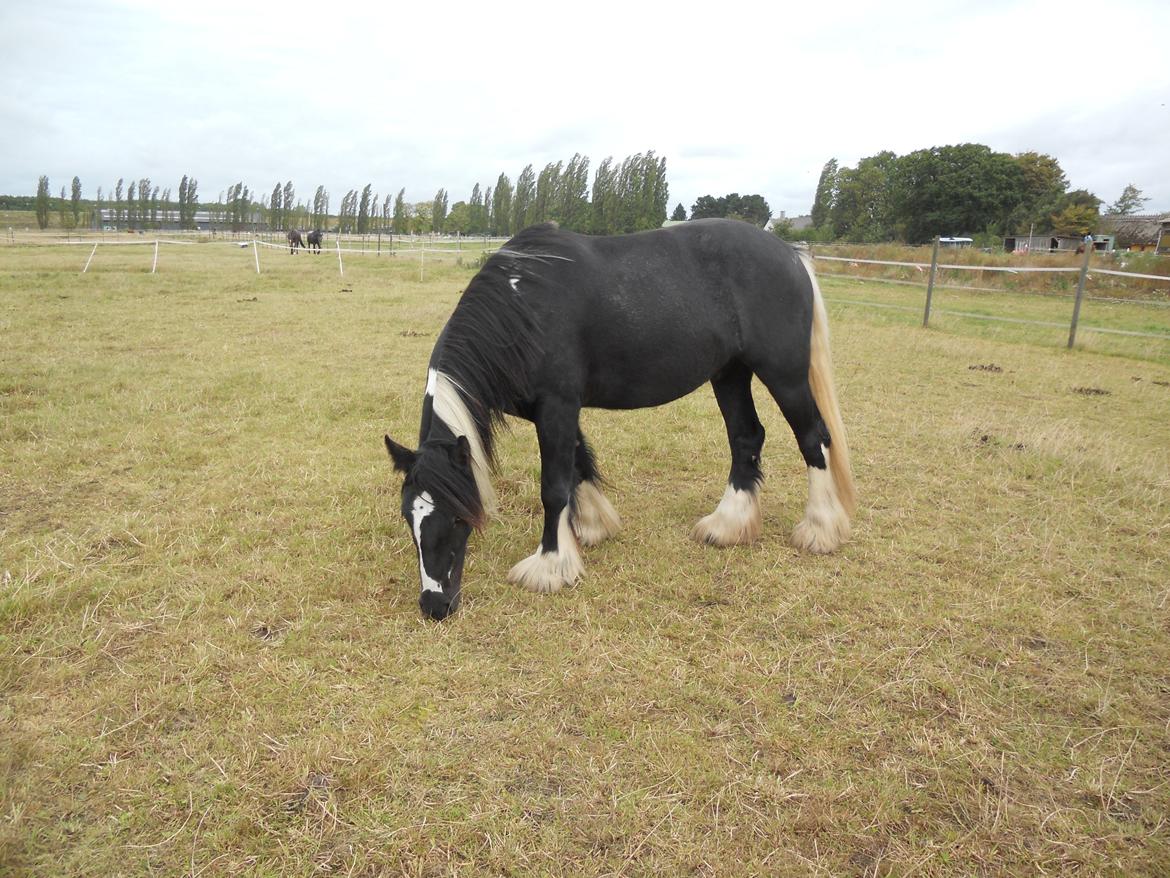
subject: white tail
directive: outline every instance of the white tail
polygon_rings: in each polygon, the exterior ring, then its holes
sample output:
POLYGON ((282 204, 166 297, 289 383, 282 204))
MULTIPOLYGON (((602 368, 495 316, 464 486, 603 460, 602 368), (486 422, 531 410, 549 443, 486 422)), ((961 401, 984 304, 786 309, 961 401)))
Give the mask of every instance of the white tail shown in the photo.
POLYGON ((797 249, 811 282, 814 296, 809 373, 809 384, 819 411, 828 428, 831 440, 829 448, 829 467, 840 503, 849 516, 855 513, 857 500, 844 425, 841 416, 834 385, 830 352, 828 318, 810 254, 806 249, 797 249))

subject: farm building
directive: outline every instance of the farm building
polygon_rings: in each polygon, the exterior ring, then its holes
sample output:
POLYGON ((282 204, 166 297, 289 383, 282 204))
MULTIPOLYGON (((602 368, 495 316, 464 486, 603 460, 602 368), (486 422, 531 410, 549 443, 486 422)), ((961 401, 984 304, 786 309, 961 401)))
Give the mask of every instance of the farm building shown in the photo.
POLYGON ((1139 215, 1123 215, 1107 214, 1101 218, 1100 224, 1102 231, 1115 236, 1118 248, 1132 252, 1153 251, 1159 249, 1159 239, 1163 229, 1170 224, 1170 217, 1155 214, 1139 215))
POLYGON ((790 218, 786 216, 786 212, 782 211, 780 213, 770 218, 764 227, 766 231, 773 231, 777 223, 788 222, 794 231, 802 230, 812 226, 812 219, 811 215, 803 215, 790 218))
MULTIPOLYGON (((103 209, 98 212, 98 227, 106 230, 143 228, 155 230, 177 230, 181 228, 179 214, 176 210, 167 211, 161 210, 140 218, 136 216, 128 219, 125 210, 103 209)), ((194 214, 194 227, 198 230, 224 229, 232 224, 229 217, 213 216, 213 212, 206 210, 197 210, 194 214)), ((250 230, 268 231, 268 222, 260 213, 255 212, 242 224, 250 230)))
MULTIPOLYGON (((1078 236, 1071 236, 1051 234, 1033 234, 1009 236, 1004 238, 1004 250, 1009 253, 1016 252, 1060 252, 1069 251, 1074 252, 1082 245, 1082 238, 1078 236)), ((1105 246, 1098 246, 1095 240, 1095 249, 1105 249, 1105 246)))

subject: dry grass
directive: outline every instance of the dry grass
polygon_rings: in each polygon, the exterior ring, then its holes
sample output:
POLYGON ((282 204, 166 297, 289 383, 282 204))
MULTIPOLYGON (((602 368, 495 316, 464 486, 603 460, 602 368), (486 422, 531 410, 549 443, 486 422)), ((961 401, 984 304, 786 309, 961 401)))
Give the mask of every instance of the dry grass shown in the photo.
POLYGON ((248 252, 209 244, 170 252, 154 278, 140 256, 106 256, 83 278, 74 259, 14 248, 0 251, 0 739, 0 873, 45 875, 778 875, 1166 874, 1170 869, 1169 436, 1170 368, 1164 363, 917 329, 858 308, 832 308, 837 376, 863 502, 853 541, 836 557, 803 557, 786 545, 806 491, 798 453, 775 407, 759 400, 767 431, 764 536, 751 548, 717 551, 687 540, 692 521, 715 507, 727 473, 724 431, 709 391, 652 412, 588 412, 585 422, 626 528, 616 540, 585 553, 589 572, 577 587, 543 598, 505 584, 506 570, 539 539, 538 465, 531 428, 521 424, 502 441, 501 515, 471 546, 462 612, 439 626, 418 617, 416 566, 380 435, 415 436, 427 355, 471 268, 429 266, 425 284, 414 261, 350 260, 344 280, 326 258, 268 259, 257 278, 248 252))

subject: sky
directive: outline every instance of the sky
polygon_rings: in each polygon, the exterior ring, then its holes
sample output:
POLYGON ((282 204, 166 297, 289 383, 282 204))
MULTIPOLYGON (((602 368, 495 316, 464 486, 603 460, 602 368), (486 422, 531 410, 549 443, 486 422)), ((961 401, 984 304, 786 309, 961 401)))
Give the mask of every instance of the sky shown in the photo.
POLYGON ((808 214, 822 167, 832 157, 845 167, 886 149, 901 154, 935 146, 973 142, 1007 153, 1036 151, 1056 157, 1074 189, 1088 189, 1109 204, 1132 182, 1149 199, 1143 210, 1170 213, 1170 4, 1164 0, 945 3, 933 2, 708 3, 554 2, 287 3, 41 0, 0 2, 0 194, 33 195, 40 175, 48 175, 53 194, 79 176, 85 198, 143 176, 176 194, 182 174, 198 178, 200 200, 212 200, 238 180, 265 198, 277 182, 293 181, 298 198, 310 202, 318 184, 328 189, 333 212, 346 192, 370 183, 381 197, 405 187, 408 202, 429 201, 444 187, 451 203, 469 198, 473 185, 493 186, 502 171, 514 182, 526 164, 540 168, 582 153, 592 164, 649 150, 666 158, 670 211, 703 195, 762 194, 776 214, 808 214))

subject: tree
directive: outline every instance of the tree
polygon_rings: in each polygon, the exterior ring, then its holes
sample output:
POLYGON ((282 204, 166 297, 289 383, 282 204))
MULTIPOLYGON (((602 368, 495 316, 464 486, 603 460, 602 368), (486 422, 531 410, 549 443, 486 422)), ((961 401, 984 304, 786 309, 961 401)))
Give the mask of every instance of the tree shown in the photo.
POLYGON ((80 219, 81 183, 79 177, 75 176, 72 181, 71 198, 71 209, 74 227, 80 224, 80 219))
POLYGON ((448 196, 447 192, 444 188, 440 188, 436 193, 431 206, 431 227, 430 231, 437 233, 442 231, 448 210, 448 196))
POLYGON ((39 229, 43 230, 48 227, 50 206, 50 197, 49 179, 46 175, 39 178, 36 199, 36 217, 39 229))
POLYGON ((1117 200, 1107 209, 1107 213, 1125 216, 1134 215, 1149 198, 1143 196, 1140 190, 1130 183, 1125 188, 1117 200))
POLYGON ((691 219, 714 218, 733 218, 754 224, 762 228, 771 217, 771 210, 766 200, 759 194, 741 196, 736 192, 717 198, 709 195, 701 196, 692 207, 691 219))
POLYGON ((1102 201, 1091 193, 1082 189, 1066 193, 1060 200, 1055 213, 1051 216, 1052 230, 1055 234, 1083 236, 1095 230, 1099 220, 1099 209, 1102 201))
POLYGON ((464 201, 460 201, 453 204, 444 221, 443 231, 449 234, 455 234, 464 235, 468 233, 470 225, 471 215, 470 205, 464 201))
POLYGON ((187 207, 188 213, 186 220, 185 228, 192 229, 196 228, 196 212, 198 208, 198 180, 192 176, 188 181, 187 195, 188 199, 187 207))
POLYGON ((417 235, 421 235, 434 230, 433 220, 434 200, 430 202, 426 201, 415 203, 411 212, 411 216, 410 220, 412 232, 417 235))
POLYGON ((1019 204, 1010 216, 1004 232, 1049 231, 1051 227, 1051 216, 1067 189, 1068 181, 1058 161, 1051 156, 1034 152, 1025 152, 1014 155, 1014 159, 1020 169, 1022 180, 1019 204))
POLYGON ((838 171, 838 164, 836 158, 831 158, 823 167, 817 186, 814 202, 811 211, 811 222, 814 227, 821 228, 827 224, 833 205, 837 185, 838 171))
POLYGON ((671 221, 685 221, 687 218, 687 213, 684 207, 681 203, 678 203, 671 217, 671 221))
POLYGON ((506 174, 502 173, 498 177, 491 201, 492 206, 491 213, 492 224, 489 228, 493 235, 508 236, 513 233, 513 185, 506 174))
POLYGON ((69 227, 68 220, 68 216, 66 206, 66 189, 63 184, 60 191, 60 195, 58 207, 59 211, 59 226, 64 229, 69 227))
POLYGON ((360 198, 360 205, 358 211, 356 225, 358 234, 366 234, 369 230, 369 225, 372 185, 368 183, 362 190, 360 198))
POLYGON ((862 159, 856 169, 844 168, 838 170, 835 194, 829 220, 835 237, 857 242, 878 242, 892 240, 895 234, 891 195, 893 190, 892 174, 897 158, 892 152, 884 151, 875 156, 862 159))
POLYGON ((518 232, 531 224, 533 215, 533 203, 535 199, 536 177, 533 167, 530 163, 524 169, 518 178, 512 201, 512 228, 518 232))
POLYGON ((314 229, 322 229, 328 224, 329 216, 329 196, 327 191, 323 185, 319 185, 316 190, 314 195, 312 209, 312 225, 314 229))
POLYGON ((885 205, 888 211, 887 220, 892 219, 906 241, 916 244, 925 242, 937 235, 970 234, 986 231, 1002 232, 1009 224, 1023 197, 1024 173, 1019 162, 1013 156, 994 152, 986 145, 969 143, 918 150, 895 161, 890 174, 890 195, 885 205))
POLYGON ((114 215, 115 227, 120 228, 121 226, 123 202, 123 186, 124 180, 120 177, 117 181, 115 187, 114 215))
POLYGON ((393 232, 397 234, 406 234, 409 230, 409 217, 406 204, 404 198, 405 189, 401 188, 397 194, 394 201, 392 225, 393 232))
POLYGON ((274 230, 283 230, 286 228, 283 214, 283 191, 281 183, 278 181, 273 188, 270 199, 270 228, 274 230))

